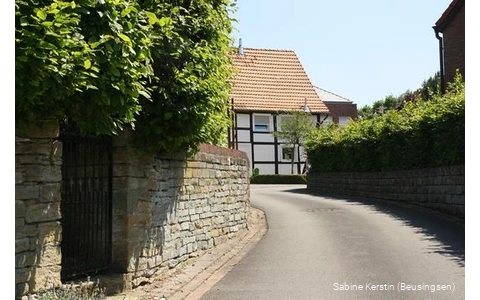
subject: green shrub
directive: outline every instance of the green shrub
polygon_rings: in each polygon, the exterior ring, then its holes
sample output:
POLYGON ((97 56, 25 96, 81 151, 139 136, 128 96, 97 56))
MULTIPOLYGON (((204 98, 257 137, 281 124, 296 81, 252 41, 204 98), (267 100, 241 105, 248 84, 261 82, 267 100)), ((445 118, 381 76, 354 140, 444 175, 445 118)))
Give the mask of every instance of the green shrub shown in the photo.
POLYGON ((307 183, 305 175, 258 175, 251 178, 250 181, 251 184, 305 184, 307 183))
POLYGON ((312 172, 386 171, 412 169, 452 165, 464 163, 465 159, 465 86, 463 81, 458 77, 455 83, 451 84, 445 96, 437 95, 427 102, 421 99, 405 104, 402 110, 392 110, 380 116, 351 122, 343 128, 333 125, 319 128, 309 135, 305 144, 312 172))
POLYGON ((183 1, 151 0, 141 1, 93 0, 59 1, 15 0, 15 129, 25 129, 32 124, 49 120, 57 121, 61 120, 78 126, 82 133, 114 135, 127 128, 134 129, 134 140, 132 144, 139 152, 162 153, 196 150, 201 143, 221 144, 225 142, 230 121, 229 113, 231 84, 228 79, 233 75, 230 44, 233 21, 230 12, 235 10, 235 3, 229 0, 183 1))

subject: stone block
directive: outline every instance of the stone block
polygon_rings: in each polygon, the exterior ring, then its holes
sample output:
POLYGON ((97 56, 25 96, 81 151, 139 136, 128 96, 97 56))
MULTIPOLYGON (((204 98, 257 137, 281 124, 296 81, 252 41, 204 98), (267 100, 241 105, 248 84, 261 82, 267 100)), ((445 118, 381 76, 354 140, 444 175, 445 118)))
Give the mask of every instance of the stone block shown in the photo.
POLYGON ((58 220, 61 218, 60 207, 60 203, 56 202, 57 203, 44 203, 27 206, 25 215, 25 219, 27 223, 45 222, 50 221, 58 220))
POLYGON ((29 165, 25 170, 24 177, 25 181, 32 182, 60 182, 62 178, 61 170, 61 166, 51 165, 29 165))
POLYGON ((30 249, 30 238, 24 237, 25 238, 15 239, 15 254, 26 251, 30 249))
POLYGON ((39 267, 60 266, 61 262, 61 249, 59 245, 46 245, 41 248, 36 250, 42 254, 38 256, 37 264, 39 267))
POLYGON ((185 170, 185 175, 184 175, 186 179, 194 178, 193 177, 193 170, 192 168, 188 168, 186 169, 185 170))
POLYGON ((173 260, 169 260, 167 263, 168 267, 171 269, 175 267, 179 264, 179 261, 176 259, 171 259, 173 260))
POLYGON ((23 295, 29 294, 28 293, 30 292, 30 288, 28 283, 20 283, 15 285, 15 297, 18 299, 25 300, 29 300, 29 297, 23 295), (23 296, 25 297, 20 297, 23 296))
POLYGON ((17 201, 16 199, 15 204, 15 218, 23 218, 25 215, 26 210, 26 206, 24 201, 17 201))
POLYGON ((16 218, 15 221, 15 238, 17 239, 27 237, 33 237, 37 236, 37 226, 35 225, 29 225, 25 224, 25 222, 24 218, 16 218))
POLYGON ((54 222, 50 222, 42 223, 38 224, 38 238, 41 243, 46 245, 47 244, 52 244, 57 245, 61 242, 62 236, 62 228, 60 222, 56 221, 54 222))
POLYGON ((188 215, 180 217, 177 218, 178 223, 182 223, 190 221, 190 216, 188 215))
POLYGON ((187 255, 187 246, 185 245, 181 247, 178 250, 178 254, 180 257, 185 255, 186 253, 187 255))
POLYGON ((203 250, 205 250, 209 248, 209 245, 207 240, 202 240, 198 242, 197 241, 198 249, 203 250))
POLYGON ((41 267, 34 267, 35 277, 35 281, 31 281, 30 287, 33 292, 35 292, 46 289, 52 288, 53 286, 57 287, 61 285, 60 275, 61 269, 61 265, 51 265, 53 266, 41 267))
POLYGON ((51 183, 49 184, 44 184, 40 185, 39 190, 39 199, 38 197, 39 202, 45 203, 52 202, 60 202, 61 200, 61 184, 59 183, 51 183))
POLYGON ((27 252, 17 253, 15 255, 15 268, 23 268, 27 267, 32 266, 36 263, 36 253, 32 251, 25 251, 27 252))
POLYGON ((15 271, 15 284, 24 283, 28 282, 30 280, 31 276, 31 269, 29 268, 16 268, 15 271))
POLYGON ((181 229, 184 230, 189 230, 190 228, 190 222, 184 222, 179 225, 181 225, 181 229))
POLYGON ((40 191, 40 185, 34 183, 32 184, 26 184, 16 185, 15 188, 15 199, 17 200, 34 199, 38 199, 40 191))

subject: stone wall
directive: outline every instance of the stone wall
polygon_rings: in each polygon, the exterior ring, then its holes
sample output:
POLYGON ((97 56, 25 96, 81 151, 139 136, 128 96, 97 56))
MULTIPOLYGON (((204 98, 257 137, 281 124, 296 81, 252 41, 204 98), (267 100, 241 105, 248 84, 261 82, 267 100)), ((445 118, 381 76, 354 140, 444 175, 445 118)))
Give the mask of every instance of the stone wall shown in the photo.
POLYGON ((58 136, 58 126, 54 123, 46 123, 39 127, 32 126, 22 133, 16 130, 15 141, 15 295, 21 295, 60 283, 61 255, 60 245, 61 239, 60 211, 61 163, 62 150, 61 143, 56 140, 58 136))
POLYGON ((344 196, 350 196, 371 198, 396 201, 409 203, 432 209, 461 218, 465 218, 465 167, 462 165, 446 167, 405 171, 363 173, 329 173, 309 174, 307 179, 308 183, 307 185, 309 190, 325 194, 344 196))
MULTIPOLYGON (((102 276, 100 284, 107 286, 109 292, 127 290, 169 273, 170 269, 177 267, 190 258, 225 241, 242 230, 247 230, 247 219, 249 207, 249 162, 245 152, 206 145, 202 145, 196 155, 189 158, 184 154, 180 154, 162 157, 140 156, 133 152, 127 144, 130 139, 128 133, 113 139, 112 214, 112 267, 109 274, 102 276)), ((16 299, 21 298, 61 284, 61 260, 62 218, 61 214, 62 152, 61 142, 57 141, 59 124, 47 124, 43 127, 33 127, 23 134, 16 132, 15 205, 15 271, 16 299)))
POLYGON ((127 136, 114 141, 113 197, 114 201, 114 231, 113 235, 114 253, 114 269, 118 272, 126 274, 124 289, 129 289, 149 281, 197 254, 201 250, 209 249, 221 243, 237 232, 246 229, 249 204, 249 161, 244 152, 211 146, 202 145, 199 152, 192 158, 186 159, 184 154, 166 157, 138 157, 126 146, 127 136))

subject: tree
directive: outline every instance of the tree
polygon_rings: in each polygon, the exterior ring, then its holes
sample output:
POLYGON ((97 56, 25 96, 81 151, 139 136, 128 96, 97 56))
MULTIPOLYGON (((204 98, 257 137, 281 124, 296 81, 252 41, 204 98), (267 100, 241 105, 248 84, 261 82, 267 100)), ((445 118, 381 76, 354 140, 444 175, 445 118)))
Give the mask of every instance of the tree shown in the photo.
POLYGON ((408 90, 398 96, 389 95, 382 99, 374 102, 372 106, 366 105, 357 110, 358 119, 369 119, 375 116, 383 114, 390 110, 402 109, 406 103, 422 99, 427 101, 440 94, 440 75, 438 71, 435 74, 423 82, 420 88, 415 91, 408 90))
POLYGON ((287 143, 287 145, 291 145, 293 150, 291 157, 291 174, 294 174, 294 166, 295 150, 297 150, 298 156, 300 160, 300 146, 302 145, 305 138, 315 127, 315 123, 310 119, 310 114, 306 113, 302 111, 293 111, 287 116, 282 118, 281 126, 281 130, 273 133, 275 137, 287 143))
POLYGON ((137 124, 136 145, 151 151, 170 152, 189 148, 194 149, 200 143, 220 143, 225 140, 230 120, 228 113, 230 98, 230 87, 229 80, 232 76, 233 65, 229 56, 232 26, 228 11, 230 0, 188 1, 159 1, 147 0, 142 3, 145 10, 151 11, 157 16, 163 16, 159 21, 163 26, 154 42, 155 49, 152 53, 155 77, 150 84, 152 100, 142 99, 141 103, 142 107, 137 124))
POLYGON ((151 41, 149 33, 153 26, 148 22, 148 13, 141 10, 136 1, 106 1, 80 0, 75 1, 15 0, 15 84, 16 126, 21 127, 42 120, 50 120, 67 119, 78 124, 82 131, 101 134, 113 134, 119 132, 126 124, 133 124, 140 109, 139 98, 149 96, 145 83, 153 74, 151 62, 151 41))
POLYGON ((134 132, 134 145, 140 150, 154 153, 196 149, 200 143, 219 143, 226 135, 229 122, 228 114, 230 86, 227 79, 231 77, 232 65, 229 54, 231 41, 232 21, 228 14, 235 6, 230 0, 180 1, 158 0, 79 0, 73 1, 51 0, 15 0, 15 7, 15 78, 16 127, 20 128, 41 120, 63 120, 77 124, 83 133, 115 135, 125 128, 132 128, 134 132))
POLYGON ((392 95, 387 96, 383 99, 375 101, 372 106, 366 105, 358 110, 358 115, 359 119, 366 119, 374 117, 376 115, 380 115, 388 111, 393 109, 397 109, 400 105, 403 95, 396 97, 392 95))

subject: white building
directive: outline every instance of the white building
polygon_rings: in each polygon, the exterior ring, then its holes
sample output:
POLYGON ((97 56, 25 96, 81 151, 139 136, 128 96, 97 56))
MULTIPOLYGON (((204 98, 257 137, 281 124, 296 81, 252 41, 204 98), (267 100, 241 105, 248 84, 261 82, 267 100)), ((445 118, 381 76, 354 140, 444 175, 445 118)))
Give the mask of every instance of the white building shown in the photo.
POLYGON ((302 66, 294 51, 244 48, 240 46, 238 52, 232 57, 237 70, 237 75, 232 79, 233 87, 231 95, 234 114, 233 121, 233 127, 230 133, 230 147, 247 152, 250 161, 252 170, 258 168, 260 174, 291 174, 291 156, 294 155, 295 173, 302 173, 305 163, 305 156, 302 147, 299 152, 293 151, 292 146, 288 145, 274 137, 273 132, 280 131, 282 120, 291 111, 308 110, 313 121, 318 124, 327 120, 334 121, 329 115, 329 110, 320 98, 302 66))

